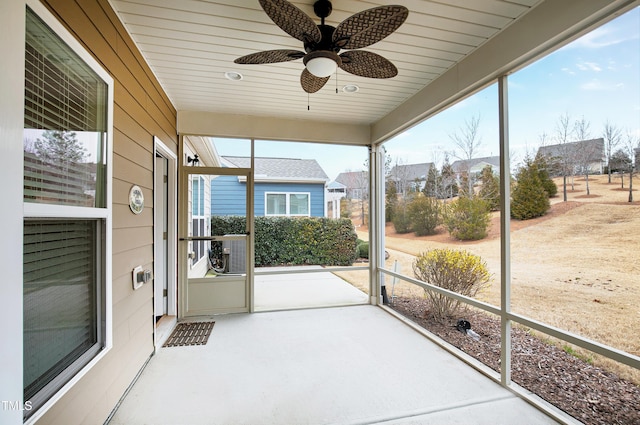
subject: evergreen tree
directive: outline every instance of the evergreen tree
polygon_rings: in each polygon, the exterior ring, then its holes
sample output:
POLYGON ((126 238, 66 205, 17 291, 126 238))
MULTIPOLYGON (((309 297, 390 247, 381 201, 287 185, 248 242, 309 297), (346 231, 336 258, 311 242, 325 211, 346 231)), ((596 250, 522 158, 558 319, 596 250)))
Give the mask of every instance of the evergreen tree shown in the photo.
POLYGON ((395 181, 390 180, 386 183, 385 206, 385 222, 391 222, 393 219, 393 214, 395 209, 398 202, 398 196, 395 181))
POLYGON ((524 220, 542 216, 549 210, 550 206, 548 194, 545 189, 539 175, 539 171, 535 163, 529 159, 525 159, 525 163, 517 173, 517 182, 512 192, 511 201, 511 216, 516 219, 524 220))
POLYGON ((549 198, 556 196, 558 190, 557 186, 550 176, 550 172, 551 168, 550 161, 545 156, 541 155, 537 155, 531 166, 534 166, 536 170, 541 183, 547 194, 549 198))
POLYGON ((442 167, 441 176, 442 198, 452 198, 458 195, 458 186, 456 182, 456 174, 453 168, 449 162, 448 155, 445 155, 444 161, 442 167))
POLYGON ((434 167, 430 167, 426 177, 425 186, 423 190, 424 195, 428 197, 439 198, 441 197, 441 177, 439 171, 434 167))
POLYGON ((42 137, 37 139, 34 144, 34 149, 36 153, 42 160, 46 162, 63 166, 83 162, 87 154, 86 150, 77 139, 75 131, 48 130, 43 132, 42 137))
POLYGON ((497 211, 500 207, 500 178, 494 174, 491 166, 486 166, 482 171, 480 176, 481 186, 478 196, 487 202, 491 211, 497 211))

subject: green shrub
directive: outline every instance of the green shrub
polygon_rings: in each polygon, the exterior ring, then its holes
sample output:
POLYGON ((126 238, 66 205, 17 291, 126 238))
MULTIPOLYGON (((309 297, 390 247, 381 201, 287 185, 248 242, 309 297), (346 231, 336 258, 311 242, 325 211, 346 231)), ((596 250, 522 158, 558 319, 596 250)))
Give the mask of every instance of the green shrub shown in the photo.
MULTIPOLYGON (((318 264, 323 265, 350 265, 355 261, 357 236, 352 223, 347 219, 334 219, 315 217, 255 217, 255 266, 292 265, 318 264)), ((245 218, 234 216, 215 216, 211 218, 212 235, 245 233, 245 218)), ((216 250, 221 249, 212 244, 213 255, 221 255, 216 250)))
POLYGON ((418 195, 410 202, 407 208, 411 228, 413 229, 417 236, 432 235, 436 233, 436 227, 441 223, 440 204, 435 198, 418 195))
MULTIPOLYGON (((463 250, 443 249, 434 249, 418 255, 413 263, 413 269, 416 279, 447 290, 471 297, 475 296, 479 290, 488 285, 491 277, 486 264, 480 257, 463 250)), ((425 289, 425 293, 430 302, 430 314, 437 320, 442 322, 454 315, 459 308, 460 302, 445 295, 439 294, 431 290, 425 289)))
POLYGON ((408 233, 412 231, 411 222, 408 212, 408 201, 404 200, 398 200, 393 210, 392 220, 396 233, 408 233))
POLYGON ((445 206, 444 214, 444 223, 451 236, 460 240, 478 240, 487 236, 487 230, 490 222, 488 202, 478 197, 474 198, 461 197, 445 206))
POLYGON ((359 240, 356 248, 357 250, 357 257, 360 258, 364 258, 368 259, 369 257, 369 243, 366 241, 359 240))

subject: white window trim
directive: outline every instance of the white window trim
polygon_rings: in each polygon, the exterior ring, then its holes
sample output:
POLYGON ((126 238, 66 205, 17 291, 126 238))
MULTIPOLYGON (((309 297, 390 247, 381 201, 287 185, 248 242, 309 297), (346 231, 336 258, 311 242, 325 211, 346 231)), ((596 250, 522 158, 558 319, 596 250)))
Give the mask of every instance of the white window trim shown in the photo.
POLYGON ((26 0, 25 4, 51 28, 53 32, 65 42, 107 85, 107 145, 106 154, 107 168, 106 191, 106 208, 65 207, 56 205, 43 205, 31 203, 24 203, 24 218, 37 217, 52 218, 68 217, 105 219, 105 242, 104 251, 100 254, 104 259, 104 289, 104 318, 105 322, 104 347, 64 385, 24 422, 27 425, 35 423, 91 370, 109 352, 113 345, 112 306, 112 205, 113 123, 114 80, 102 67, 50 12, 39 0, 26 0))
POLYGON ((206 193, 206 185, 205 178, 200 175, 196 175, 192 177, 191 187, 192 201, 192 218, 206 218, 206 196, 204 196, 206 193), (195 193, 194 194, 193 183, 196 178, 198 181, 198 191, 202 190, 203 198, 203 215, 199 215, 200 209, 200 193, 196 194, 198 195, 196 199, 194 199, 195 193), (198 214, 195 213, 197 210, 198 214), (197 203, 195 202, 197 199, 197 203))
POLYGON ((311 192, 265 192, 264 203, 264 212, 265 216, 274 217, 311 217, 311 192), (285 199, 286 205, 285 210, 285 214, 268 214, 268 195, 285 195, 285 199), (290 195, 307 195, 307 206, 308 214, 290 214, 290 195))

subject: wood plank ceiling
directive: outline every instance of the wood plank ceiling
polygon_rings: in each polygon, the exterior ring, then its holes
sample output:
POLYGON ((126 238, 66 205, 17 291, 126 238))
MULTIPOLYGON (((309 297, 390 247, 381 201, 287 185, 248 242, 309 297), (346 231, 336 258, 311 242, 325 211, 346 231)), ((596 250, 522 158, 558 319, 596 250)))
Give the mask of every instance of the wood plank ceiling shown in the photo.
MULTIPOLYGON (((531 10, 539 0, 381 0, 360 1, 350 0, 334 0, 332 13, 325 22, 334 26, 359 11, 385 4, 402 4, 410 10, 408 19, 397 31, 385 39, 364 49, 384 56, 395 64, 399 72, 393 79, 372 79, 355 76, 339 70, 319 92, 309 95, 301 89, 299 78, 304 66, 302 60, 266 65, 235 65, 234 58, 263 50, 278 49, 303 50, 302 43, 287 34, 274 24, 255 0, 112 0, 110 1, 178 111, 204 111, 317 120, 358 124, 372 124, 386 115, 483 44, 531 10), (239 82, 225 79, 225 72, 240 72, 244 77, 239 82), (359 87, 358 93, 344 93, 341 88, 352 83, 359 87)), ((314 0, 301 0, 292 2, 319 23, 313 11, 314 0)))

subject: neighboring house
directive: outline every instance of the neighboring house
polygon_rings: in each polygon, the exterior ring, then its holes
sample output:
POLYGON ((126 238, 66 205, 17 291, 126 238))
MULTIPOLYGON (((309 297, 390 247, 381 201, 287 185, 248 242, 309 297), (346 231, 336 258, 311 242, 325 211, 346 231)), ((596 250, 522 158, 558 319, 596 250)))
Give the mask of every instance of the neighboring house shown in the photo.
MULTIPOLYGON (((262 158, 256 157, 254 163, 254 212, 255 216, 304 216, 325 217, 325 187, 328 182, 328 177, 317 161, 312 159, 262 158)), ((211 215, 246 215, 245 206, 246 180, 233 176, 219 176, 211 180, 211 215)), ((250 168, 250 157, 222 156, 223 165, 229 167, 250 168)))
POLYGON ((365 199, 368 192, 368 172, 364 171, 357 171, 353 172, 349 171, 350 172, 342 172, 336 177, 335 182, 342 184, 345 188, 345 195, 347 199, 365 199))
POLYGON ((543 146, 538 149, 537 157, 543 156, 550 160, 551 175, 562 175, 563 167, 566 167, 566 171, 568 175, 575 174, 599 174, 603 172, 606 160, 603 138, 600 138, 560 144, 543 146))
POLYGON ((500 157, 498 156, 475 158, 468 160, 459 160, 452 163, 452 167, 458 177, 466 173, 476 176, 480 175, 480 174, 485 167, 490 166, 494 174, 499 174, 500 162, 500 157))
POLYGON ((327 208, 327 216, 333 218, 340 218, 340 200, 346 197, 346 187, 344 184, 334 181, 327 185, 327 192, 326 196, 327 208))
POLYGON ((399 193, 403 193, 406 191, 422 191, 425 186, 427 178, 431 168, 435 166, 433 163, 421 163, 417 164, 409 164, 397 165, 392 168, 388 177, 387 180, 392 181, 396 184, 396 189, 399 193))

